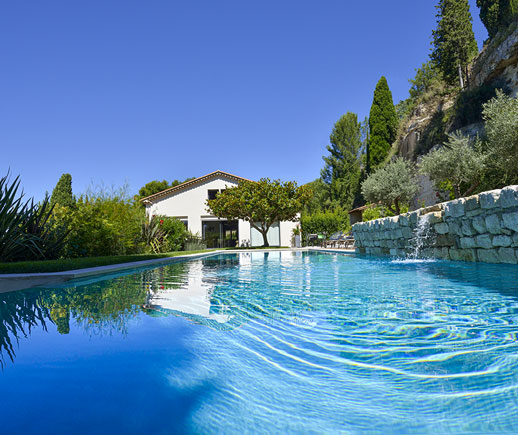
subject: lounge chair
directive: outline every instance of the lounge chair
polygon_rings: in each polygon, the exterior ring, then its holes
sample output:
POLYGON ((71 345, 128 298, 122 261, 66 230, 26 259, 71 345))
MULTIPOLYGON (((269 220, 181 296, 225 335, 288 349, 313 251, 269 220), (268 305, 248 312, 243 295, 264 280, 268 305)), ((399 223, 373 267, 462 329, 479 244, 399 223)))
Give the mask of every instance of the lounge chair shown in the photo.
POLYGON ((324 247, 328 248, 332 248, 337 247, 340 237, 344 234, 341 232, 337 232, 333 234, 325 241, 324 247))

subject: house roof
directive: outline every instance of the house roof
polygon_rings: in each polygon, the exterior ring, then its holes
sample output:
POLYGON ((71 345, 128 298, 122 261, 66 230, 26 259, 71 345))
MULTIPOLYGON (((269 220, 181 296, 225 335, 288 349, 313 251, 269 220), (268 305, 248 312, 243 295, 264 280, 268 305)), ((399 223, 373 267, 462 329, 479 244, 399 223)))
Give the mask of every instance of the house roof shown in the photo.
POLYGON ((351 210, 347 212, 350 214, 357 212, 362 212, 367 209, 370 208, 375 207, 381 204, 382 203, 371 203, 351 210))
POLYGON ((196 185, 201 184, 209 180, 216 178, 223 178, 228 180, 237 182, 244 181, 251 181, 251 180, 218 170, 203 176, 196 178, 154 194, 141 199, 140 201, 146 203, 151 203, 156 200, 170 195, 182 190, 193 187, 196 185))

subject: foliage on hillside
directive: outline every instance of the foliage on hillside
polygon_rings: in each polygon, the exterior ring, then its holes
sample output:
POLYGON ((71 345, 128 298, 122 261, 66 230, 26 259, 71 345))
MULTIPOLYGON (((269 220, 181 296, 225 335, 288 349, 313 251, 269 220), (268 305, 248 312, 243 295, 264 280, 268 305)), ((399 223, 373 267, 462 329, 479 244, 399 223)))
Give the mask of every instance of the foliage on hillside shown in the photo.
POLYGON ((490 38, 494 38, 500 30, 507 27, 512 21, 517 19, 518 15, 518 0, 477 0, 477 5, 480 9, 480 18, 487 30, 490 38))
POLYGON ((426 175, 436 184, 437 191, 441 189, 441 184, 447 182, 451 183, 456 198, 468 195, 480 184, 482 176, 486 167, 487 156, 482 152, 480 141, 476 140, 472 141, 467 137, 456 134, 450 136, 448 142, 441 148, 432 151, 423 157, 419 165, 419 172, 426 175))
POLYGON ((478 48, 472 28, 472 18, 470 12, 468 0, 439 0, 437 17, 437 28, 432 32, 434 49, 431 55, 431 58, 442 73, 445 80, 450 84, 459 83, 461 89, 463 89, 468 80, 469 75, 468 66, 478 52, 478 48))
POLYGON ((487 154, 489 154, 488 161, 489 166, 485 184, 492 188, 497 188, 512 184, 518 184, 518 98, 512 98, 498 90, 497 96, 484 105, 483 115, 485 123, 487 138, 485 145, 487 154))

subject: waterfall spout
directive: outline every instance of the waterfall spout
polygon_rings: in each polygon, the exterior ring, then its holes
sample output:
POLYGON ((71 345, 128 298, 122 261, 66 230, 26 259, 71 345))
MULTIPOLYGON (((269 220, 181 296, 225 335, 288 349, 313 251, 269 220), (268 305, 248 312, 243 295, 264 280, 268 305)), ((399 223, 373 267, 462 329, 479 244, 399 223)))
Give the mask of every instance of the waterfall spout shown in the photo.
POLYGON ((410 245, 409 247, 410 251, 407 255, 407 259, 419 259, 423 258, 423 252, 425 248, 431 246, 434 238, 435 234, 431 227, 430 222, 430 218, 432 215, 431 213, 418 217, 418 221, 413 233, 412 239, 410 241, 410 245))

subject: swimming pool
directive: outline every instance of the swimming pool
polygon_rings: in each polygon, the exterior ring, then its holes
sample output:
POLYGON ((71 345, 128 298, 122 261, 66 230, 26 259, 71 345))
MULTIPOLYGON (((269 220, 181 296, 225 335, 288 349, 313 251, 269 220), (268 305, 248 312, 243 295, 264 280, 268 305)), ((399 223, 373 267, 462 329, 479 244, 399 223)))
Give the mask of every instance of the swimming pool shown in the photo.
POLYGON ((257 252, 213 256, 152 269, 140 269, 124 275, 98 278, 54 288, 29 290, 0 294, 0 347, 3 359, 0 377, 2 433, 94 433, 106 432, 133 433, 323 432, 370 433, 518 432, 518 268, 514 266, 425 261, 412 262, 319 253, 285 252, 257 252))

